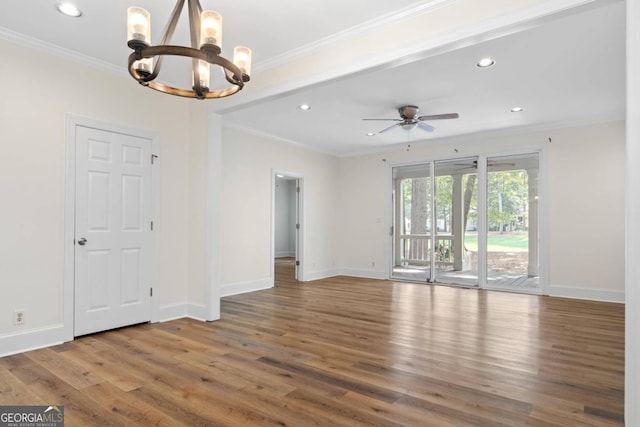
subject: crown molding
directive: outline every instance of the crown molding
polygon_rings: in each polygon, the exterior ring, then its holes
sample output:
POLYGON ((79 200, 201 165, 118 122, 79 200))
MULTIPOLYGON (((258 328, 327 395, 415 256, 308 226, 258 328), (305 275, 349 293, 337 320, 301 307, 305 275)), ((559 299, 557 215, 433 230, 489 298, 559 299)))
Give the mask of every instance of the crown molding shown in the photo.
POLYGON ((0 27, 0 39, 24 46, 32 48, 69 60, 112 74, 124 77, 128 75, 125 67, 120 67, 105 61, 67 49, 51 43, 38 39, 4 28, 0 27))
POLYGON ((286 52, 255 64, 253 68, 255 73, 279 66, 292 61, 303 57, 314 52, 320 48, 350 39, 362 34, 376 30, 384 26, 404 19, 413 15, 422 13, 442 7, 458 0, 429 0, 419 2, 393 12, 362 23, 286 52))

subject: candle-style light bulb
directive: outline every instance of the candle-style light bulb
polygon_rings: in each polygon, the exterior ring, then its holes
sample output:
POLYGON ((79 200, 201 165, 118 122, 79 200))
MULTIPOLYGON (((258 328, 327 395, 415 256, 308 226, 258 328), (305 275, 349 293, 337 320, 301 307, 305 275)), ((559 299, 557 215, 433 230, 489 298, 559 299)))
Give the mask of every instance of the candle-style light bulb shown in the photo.
MULTIPOLYGON (((198 69, 200 86, 203 89, 209 90, 210 86, 210 65, 207 61, 198 60, 198 66, 197 64, 198 69)), ((192 78, 193 85, 195 89, 195 72, 192 78)))
POLYGON ((220 14, 214 11, 204 10, 201 14, 200 47, 210 45, 216 46, 220 49, 222 46, 222 18, 220 14))
POLYGON ((238 46, 234 48, 234 53, 233 62, 241 71, 245 75, 249 76, 251 71, 251 49, 243 46, 238 46))
POLYGON ((150 16, 149 12, 142 8, 138 7, 129 7, 127 10, 127 18, 128 40, 129 42, 140 43, 146 45, 150 45, 150 16))

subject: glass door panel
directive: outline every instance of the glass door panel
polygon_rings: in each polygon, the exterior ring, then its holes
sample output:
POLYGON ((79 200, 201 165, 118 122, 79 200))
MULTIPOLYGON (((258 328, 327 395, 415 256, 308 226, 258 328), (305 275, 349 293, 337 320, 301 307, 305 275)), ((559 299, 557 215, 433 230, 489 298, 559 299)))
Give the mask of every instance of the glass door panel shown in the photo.
POLYGON ((438 282, 468 286, 478 286, 477 241, 477 158, 467 158, 447 161, 435 162, 434 171, 434 212, 436 220, 434 251, 435 267, 434 280, 438 282))
POLYGON ((487 158, 487 286, 525 291, 539 291, 538 271, 538 154, 528 154, 526 155, 487 158))
POLYGON ((392 278, 411 280, 430 281, 432 276, 431 269, 432 260, 431 239, 432 222, 431 201, 432 193, 431 164, 396 167, 393 168, 393 200, 394 208, 393 253, 392 278))

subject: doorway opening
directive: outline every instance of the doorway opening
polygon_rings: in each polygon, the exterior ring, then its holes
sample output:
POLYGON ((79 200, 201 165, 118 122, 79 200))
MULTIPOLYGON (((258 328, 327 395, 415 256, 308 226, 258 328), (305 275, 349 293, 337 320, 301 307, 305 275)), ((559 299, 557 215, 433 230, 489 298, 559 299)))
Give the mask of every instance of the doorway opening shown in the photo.
POLYGON ((273 225, 272 251, 273 257, 272 262, 274 283, 302 281, 302 260, 301 251, 302 229, 302 178, 298 176, 274 171, 273 182, 273 207, 272 211, 273 225))

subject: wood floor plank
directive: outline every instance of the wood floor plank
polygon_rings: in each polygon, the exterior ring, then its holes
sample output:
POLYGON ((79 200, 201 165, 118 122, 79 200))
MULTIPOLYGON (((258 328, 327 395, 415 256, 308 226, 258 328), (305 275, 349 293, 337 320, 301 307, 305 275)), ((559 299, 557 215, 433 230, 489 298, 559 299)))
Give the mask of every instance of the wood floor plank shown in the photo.
POLYGON ((338 277, 303 283, 293 280, 293 260, 284 258, 276 266, 276 285, 273 289, 222 298, 221 321, 205 322, 185 318, 157 324, 145 324, 86 336, 58 346, 0 358, 0 404, 64 404, 67 425, 94 426, 264 426, 510 426, 624 426, 624 305, 618 304, 345 277, 338 277))

